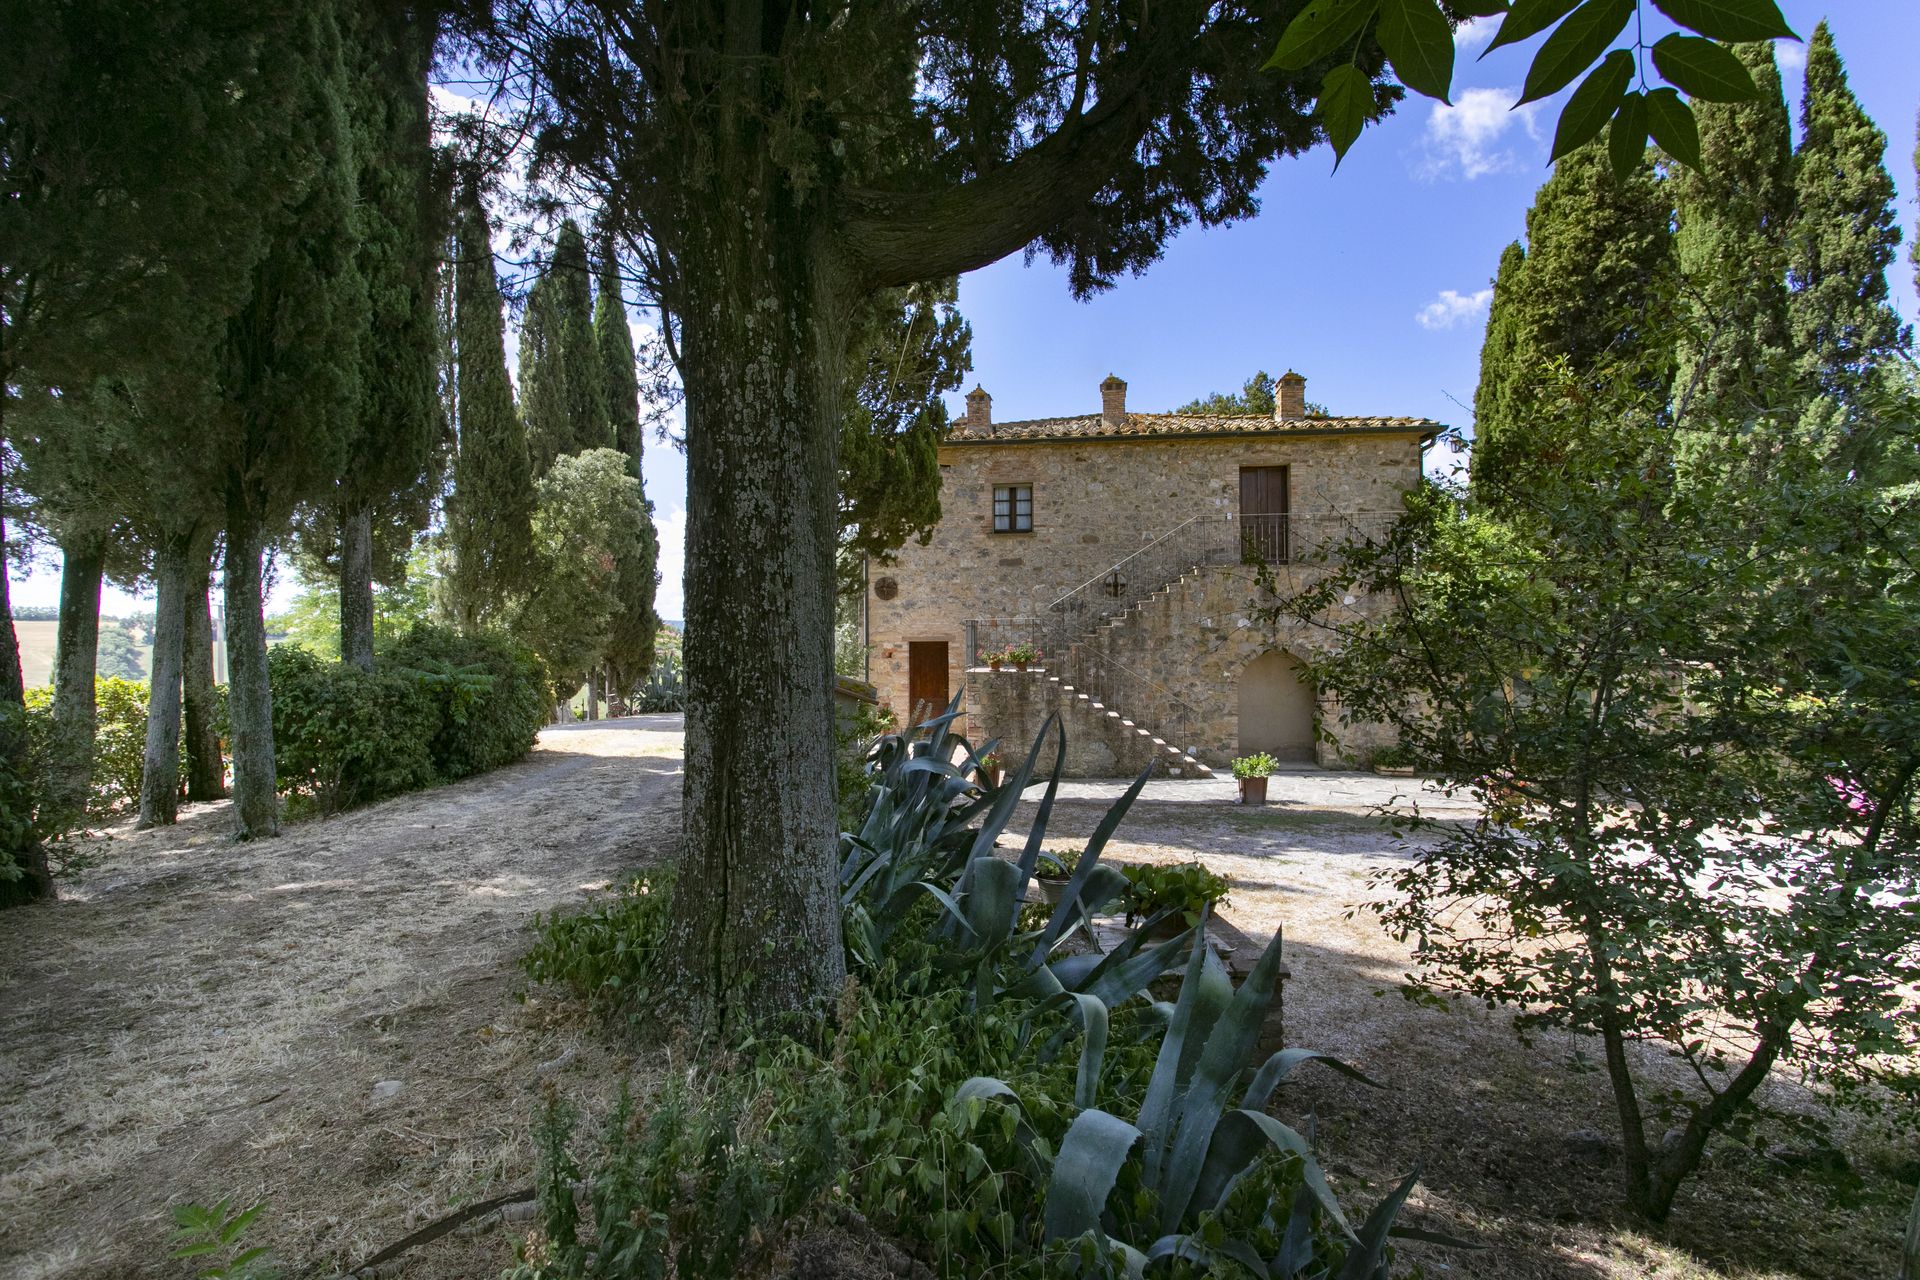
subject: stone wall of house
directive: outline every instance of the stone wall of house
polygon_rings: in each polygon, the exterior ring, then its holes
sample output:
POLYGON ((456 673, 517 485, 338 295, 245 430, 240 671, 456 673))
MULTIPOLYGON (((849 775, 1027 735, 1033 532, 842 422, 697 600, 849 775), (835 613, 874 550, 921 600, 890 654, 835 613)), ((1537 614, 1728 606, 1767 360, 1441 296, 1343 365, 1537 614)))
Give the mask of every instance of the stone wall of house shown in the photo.
POLYGON ((1330 528, 1349 516, 1398 513, 1402 493, 1417 482, 1422 459, 1417 431, 1316 429, 1309 426, 1279 434, 1201 439, 1114 438, 1061 441, 951 444, 940 451, 943 517, 929 544, 904 546, 895 563, 870 566, 868 601, 869 675, 883 703, 905 712, 908 706, 908 641, 947 641, 950 691, 963 687, 969 656, 967 622, 974 621, 981 646, 996 647, 1031 635, 1048 604, 1198 515, 1225 519, 1238 508, 1241 466, 1289 466, 1290 509, 1296 520, 1323 520, 1330 528), (1033 487, 1033 531, 995 534, 992 527, 993 489, 1009 483, 1033 487))
MULTIPOLYGON (((1066 733, 1068 753, 1063 776, 1080 778, 1135 777, 1151 760, 1160 762, 1155 774, 1166 773, 1165 757, 1150 738, 1139 733, 1118 714, 1092 708, 1087 702, 1064 693, 1061 681, 1042 669, 1019 672, 1009 668, 996 672, 978 668, 967 673, 967 688, 977 732, 976 749, 992 739, 999 739, 995 751, 1010 772, 1022 760, 1050 715, 1058 713, 1066 733)), ((1035 773, 1041 777, 1051 770, 1056 748, 1050 741, 1043 749, 1035 773)))
MULTIPOLYGON (((1340 623, 1378 616, 1389 606, 1382 598, 1363 595, 1310 622, 1263 623, 1260 614, 1274 602, 1247 568, 1220 566, 1195 571, 1099 630, 1085 647, 1086 670, 1106 671, 1116 690, 1109 700, 1129 717, 1213 768, 1224 768, 1239 751, 1239 685, 1241 672, 1254 660, 1276 649, 1308 662, 1336 645, 1340 623)), ((1393 740, 1385 725, 1349 719, 1333 697, 1317 696, 1317 762, 1326 767, 1360 764, 1393 740)), ((1281 592, 1305 589, 1325 571, 1310 567, 1281 567, 1274 584, 1281 592)))

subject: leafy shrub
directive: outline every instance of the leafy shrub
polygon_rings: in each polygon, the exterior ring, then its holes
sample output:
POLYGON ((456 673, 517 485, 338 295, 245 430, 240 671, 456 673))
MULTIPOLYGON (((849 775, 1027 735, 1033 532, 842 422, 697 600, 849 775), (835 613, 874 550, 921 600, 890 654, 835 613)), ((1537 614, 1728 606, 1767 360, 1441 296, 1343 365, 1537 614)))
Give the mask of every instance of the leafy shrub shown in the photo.
MULTIPOLYGON (((1389 1274, 1388 1236, 1413 1179, 1400 1184, 1356 1232, 1347 1222, 1307 1139, 1265 1113, 1272 1091, 1298 1066, 1326 1055, 1291 1048, 1254 1060, 1280 954, 1278 937, 1237 991, 1197 929, 1151 948, 1141 942, 1168 907, 1106 953, 1069 947, 1072 924, 1127 892, 1127 879, 1098 859, 1146 775, 1106 815, 1079 856, 1061 903, 1042 916, 1022 905, 1053 803, 1065 742, 1018 862, 993 852, 1057 723, 1049 721, 1006 786, 981 786, 974 749, 949 730, 958 705, 907 735, 884 736, 867 756, 872 801, 858 832, 843 837, 842 897, 853 978, 819 1041, 781 1035, 736 1046, 711 1072, 690 1072, 662 1089, 643 1119, 625 1102, 586 1155, 575 1160, 568 1109, 552 1103, 541 1128, 543 1229, 526 1242, 516 1280, 760 1274, 803 1235, 840 1222, 871 1224, 946 1275, 1016 1277, 1144 1273, 1377 1280, 1389 1274), (1176 970, 1184 973, 1177 1005, 1152 1004, 1146 985, 1176 970), (584 1241, 572 1184, 585 1170, 596 1238, 584 1241)), ((528 971, 572 984, 590 999, 624 1001, 653 986, 648 970, 667 918, 664 894, 629 890, 575 918, 544 922, 528 971)))
POLYGON ((1226 901, 1228 882, 1196 861, 1178 864, 1130 864, 1120 868, 1127 881, 1126 903, 1129 919, 1146 917, 1165 910, 1177 912, 1191 925, 1203 910, 1226 901))
POLYGON ((470 776, 522 758, 531 748, 550 711, 544 669, 532 652, 501 632, 462 633, 430 624, 417 624, 380 655, 383 666, 410 674, 432 694, 438 713, 428 746, 436 774, 445 781, 470 776))
POLYGON ((847 714, 836 713, 836 805, 840 830, 856 828, 864 820, 870 801, 871 780, 868 774, 867 757, 879 738, 892 727, 893 719, 891 712, 863 703, 847 714))
POLYGON ((430 784, 436 777, 429 746, 440 724, 441 710, 426 685, 411 676, 390 670, 367 672, 351 665, 326 661, 304 649, 280 644, 268 652, 277 781, 295 804, 328 813, 430 784))
MULTIPOLYGON (((96 732, 87 813, 93 816, 107 816, 137 806, 139 801, 148 715, 149 687, 147 682, 107 677, 96 681, 96 732)), ((54 757, 53 691, 49 686, 26 690, 26 702, 33 755, 43 769, 54 757)), ((183 782, 187 772, 182 761, 181 776, 183 782)))
POLYGON ((536 916, 531 926, 538 938, 521 963, 534 981, 566 986, 597 1012, 608 1015, 637 1010, 649 996, 650 966, 670 918, 674 875, 670 868, 645 871, 577 913, 536 916))
POLYGON ((675 649, 662 648, 656 655, 648 681, 633 697, 632 712, 640 714, 681 712, 685 710, 685 688, 682 654, 675 649))

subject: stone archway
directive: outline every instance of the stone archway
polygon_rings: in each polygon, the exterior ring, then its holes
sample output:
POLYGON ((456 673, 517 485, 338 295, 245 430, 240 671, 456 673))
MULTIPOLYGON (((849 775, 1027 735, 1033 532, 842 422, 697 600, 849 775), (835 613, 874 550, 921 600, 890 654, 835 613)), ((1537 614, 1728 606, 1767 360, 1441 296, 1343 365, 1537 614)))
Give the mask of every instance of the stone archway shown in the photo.
POLYGON ((1316 697, 1300 661, 1285 650, 1270 650, 1251 661, 1241 670, 1238 683, 1238 747, 1241 755, 1265 751, 1283 761, 1312 763, 1317 759, 1314 729, 1316 697))

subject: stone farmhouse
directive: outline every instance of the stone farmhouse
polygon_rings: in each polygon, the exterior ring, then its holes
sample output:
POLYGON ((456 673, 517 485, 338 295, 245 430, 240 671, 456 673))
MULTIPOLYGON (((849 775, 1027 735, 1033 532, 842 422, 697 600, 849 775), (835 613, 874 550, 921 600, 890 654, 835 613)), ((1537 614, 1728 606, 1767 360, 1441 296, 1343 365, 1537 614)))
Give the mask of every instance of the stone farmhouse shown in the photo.
MULTIPOLYGON (((1130 413, 1123 380, 1110 376, 1101 384, 1099 414, 995 423, 989 394, 977 386, 939 452, 943 514, 929 541, 869 567, 866 607, 869 679, 896 715, 921 718, 964 690, 965 730, 976 743, 998 737, 1003 758, 1024 752, 1048 714, 1061 714, 1069 736, 1068 776, 1133 776, 1151 760, 1171 775, 1204 776, 1255 750, 1305 764, 1362 763, 1385 743, 1382 727, 1348 721, 1310 686, 1300 661, 1337 642, 1339 618, 1263 625, 1258 565, 1268 565, 1279 590, 1299 589, 1324 572, 1333 547, 1384 532, 1421 474, 1424 450, 1442 428, 1421 418, 1308 416, 1303 376, 1289 371, 1279 382, 1272 416, 1130 413), (986 656, 1024 643, 1042 652, 1027 670, 990 670, 986 656)), ((1341 607, 1360 616, 1387 606, 1381 599, 1348 597, 1341 607)))

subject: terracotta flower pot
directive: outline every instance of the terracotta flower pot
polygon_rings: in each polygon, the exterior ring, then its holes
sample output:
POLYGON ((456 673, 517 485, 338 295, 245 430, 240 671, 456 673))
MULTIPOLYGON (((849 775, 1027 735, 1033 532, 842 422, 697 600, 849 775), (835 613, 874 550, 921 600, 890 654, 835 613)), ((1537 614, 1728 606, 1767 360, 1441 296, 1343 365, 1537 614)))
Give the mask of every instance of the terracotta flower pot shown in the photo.
POLYGON ((1267 789, 1269 779, 1265 776, 1238 779, 1242 805, 1265 805, 1267 789))
POLYGON ((989 662, 990 670, 996 672, 1002 670, 1002 661, 996 659, 989 662))
POLYGON ((1025 661, 1016 661, 1015 666, 1016 670, 1022 672, 1028 671, 1029 663, 1025 661))

